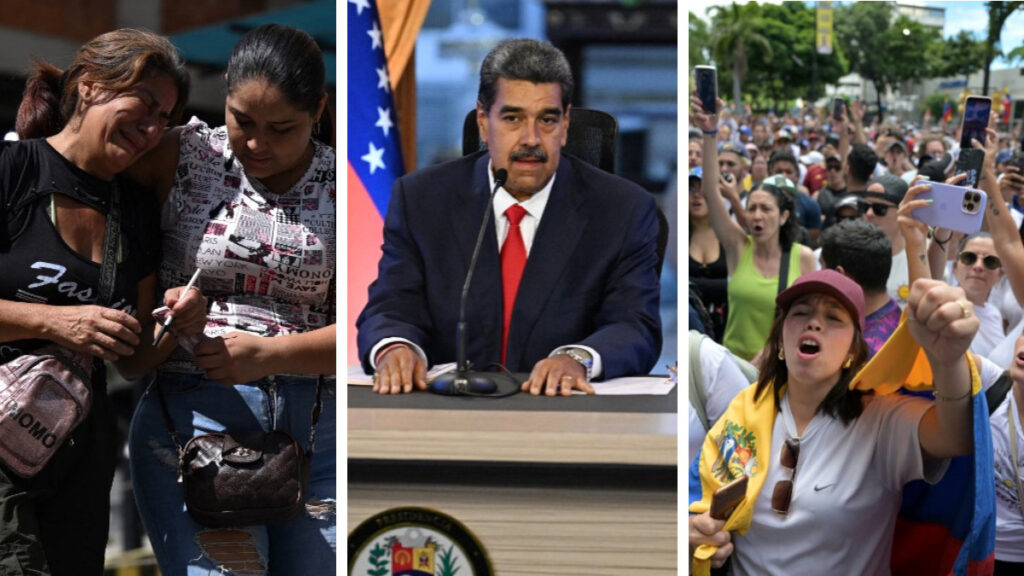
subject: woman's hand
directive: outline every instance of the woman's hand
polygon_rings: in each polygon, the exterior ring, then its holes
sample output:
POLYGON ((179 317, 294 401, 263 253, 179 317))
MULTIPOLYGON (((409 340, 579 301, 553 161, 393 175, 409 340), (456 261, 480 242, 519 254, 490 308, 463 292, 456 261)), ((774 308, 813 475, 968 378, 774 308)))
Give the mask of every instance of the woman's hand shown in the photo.
POLYGON ((927 182, 921 182, 909 188, 898 209, 898 225, 907 245, 907 254, 915 253, 926 248, 927 234, 927 226, 922 222, 914 218, 912 214, 914 210, 926 207, 932 203, 932 199, 917 199, 918 194, 931 189, 931 184, 927 182))
MULTIPOLYGON (((700 99, 696 94, 696 89, 694 89, 691 95, 691 104, 690 121, 704 132, 711 132, 717 129, 718 114, 712 111, 705 111, 700 99)), ((717 106, 720 110, 724 108, 724 103, 719 97, 717 100, 717 106)))
POLYGON ((212 338, 205 338, 195 346, 194 355, 196 362, 206 373, 207 377, 220 383, 229 385, 245 383, 260 379, 271 373, 266 367, 267 363, 263 355, 265 345, 269 339, 241 332, 231 332, 220 337, 212 338))
POLYGON ((199 289, 190 289, 183 296, 184 286, 171 288, 165 291, 164 303, 169 309, 174 318, 174 329, 184 336, 191 336, 201 334, 206 326, 208 302, 199 289))
POLYGON ((140 341, 141 325, 134 317, 122 311, 97 305, 86 305, 82 306, 52 306, 48 315, 47 330, 44 337, 68 349, 92 355, 108 361, 117 361, 120 357, 132 355, 140 341))
POLYGON ((967 298, 962 288, 950 286, 942 281, 927 279, 919 279, 912 284, 907 303, 907 322, 912 335, 925 352, 934 372, 938 372, 935 366, 950 366, 963 362, 963 356, 970 346, 980 324, 973 310, 973 305, 967 298))
POLYGON ((712 567, 717 568, 721 567, 732 553, 734 548, 731 542, 731 534, 724 530, 725 521, 712 519, 707 511, 701 514, 689 516, 689 545, 692 557, 693 550, 702 545, 710 545, 718 548, 711 560, 712 567))

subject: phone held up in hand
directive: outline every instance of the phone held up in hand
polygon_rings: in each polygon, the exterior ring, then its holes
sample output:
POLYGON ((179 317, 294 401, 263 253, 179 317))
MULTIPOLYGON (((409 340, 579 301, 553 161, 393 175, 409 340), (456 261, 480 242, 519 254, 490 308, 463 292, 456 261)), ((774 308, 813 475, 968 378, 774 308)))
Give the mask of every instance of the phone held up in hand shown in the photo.
POLYGON ((992 106, 991 98, 979 96, 969 96, 965 102, 962 118, 960 146, 962 150, 973 149, 972 138, 984 144, 992 106))
POLYGON ((841 121, 845 110, 846 104, 845 99, 837 97, 833 101, 833 105, 832 116, 835 121, 841 121))
POLYGON ((694 67, 695 80, 697 91, 697 95, 701 102, 703 110, 709 114, 713 114, 717 113, 717 98, 718 94, 717 81, 717 72, 715 67, 703 65, 698 65, 694 67))
POLYGON ((915 219, 928 225, 950 229, 969 234, 975 233, 981 229, 983 216, 987 201, 987 196, 983 191, 972 188, 936 182, 931 182, 931 189, 918 194, 917 199, 932 199, 933 203, 928 206, 916 209, 911 214, 915 219))
POLYGON ((718 520, 725 520, 745 498, 748 480, 747 475, 743 475, 717 489, 712 493, 709 511, 711 518, 718 520))

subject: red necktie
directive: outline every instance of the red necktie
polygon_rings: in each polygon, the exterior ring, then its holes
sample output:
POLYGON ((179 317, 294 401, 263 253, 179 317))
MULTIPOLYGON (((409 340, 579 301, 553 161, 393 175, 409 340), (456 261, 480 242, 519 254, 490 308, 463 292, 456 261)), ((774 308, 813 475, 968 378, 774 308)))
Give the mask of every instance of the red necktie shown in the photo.
POLYGON ((503 284, 503 324, 501 350, 501 363, 505 364, 509 329, 514 302, 527 257, 525 246, 519 225, 522 219, 528 213, 521 205, 513 204, 504 213, 509 222, 508 233, 500 253, 503 284))

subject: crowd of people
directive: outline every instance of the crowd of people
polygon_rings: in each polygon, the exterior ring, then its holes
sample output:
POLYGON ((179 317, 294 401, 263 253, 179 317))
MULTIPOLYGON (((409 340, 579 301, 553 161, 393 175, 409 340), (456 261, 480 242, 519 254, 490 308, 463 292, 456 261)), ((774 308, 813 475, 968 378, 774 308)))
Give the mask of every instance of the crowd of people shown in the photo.
POLYGON ((315 39, 298 29, 270 24, 248 31, 233 50, 226 72, 225 126, 213 127, 196 118, 179 126, 191 85, 184 62, 168 38, 129 28, 103 34, 82 45, 65 71, 40 61, 30 78, 17 117, 18 140, 0 145, 0 198, 5 208, 0 225, 0 263, 7 272, 0 282, 0 361, 5 362, 53 344, 94 359, 88 370, 94 400, 85 420, 38 473, 27 478, 0 464, 0 573, 15 575, 102 575, 117 447, 103 360, 110 361, 126 379, 156 373, 133 418, 130 445, 133 489, 162 573, 334 573, 336 561, 335 364, 336 162, 323 56, 315 39), (225 432, 240 437, 286 430, 311 454, 304 513, 284 524, 219 528, 200 524, 186 509, 175 444, 206 433, 225 432), (96 301, 104 270, 115 270, 110 303, 96 301), (318 421, 312 419, 314 398, 323 399, 318 421))
POLYGON ((719 100, 716 110, 706 110, 695 93, 691 99, 689 141, 689 256, 691 316, 703 320, 696 327, 722 348, 711 364, 753 363, 760 373, 755 386, 733 369, 704 365, 702 381, 690 383, 691 508, 689 538, 694 567, 730 565, 734 573, 790 573, 844 565, 844 573, 888 573, 893 540, 900 540, 900 498, 916 480, 934 485, 979 447, 992 451, 990 471, 974 480, 987 483, 995 528, 994 573, 1015 574, 1024 569, 1024 451, 1020 405, 1024 400, 1024 250, 1020 194, 1024 191, 1024 151, 1014 135, 998 132, 994 114, 984 142, 970 142, 985 154, 977 186, 987 198, 982 229, 971 234, 923 224, 914 211, 932 207, 931 182, 962 185, 966 177, 956 166, 962 148, 956 124, 915 126, 875 116, 869 120, 859 99, 834 111, 809 106, 787 115, 746 113, 719 100), (708 515, 711 491, 744 474, 751 477, 746 499, 727 521, 708 515), (896 366, 920 349, 920 361, 930 367, 924 391, 914 390, 896 366), (984 392, 990 413, 980 415, 992 445, 972 437, 971 402, 984 392), (880 531, 855 546, 836 545, 832 533, 851 533, 869 525, 880 531), (861 368, 890 382, 876 387, 854 379, 861 368), (705 398, 709 406, 694 408, 695 398, 705 398), (1009 388, 994 385, 1002 378, 1013 382, 1009 388), (779 510, 782 484, 786 509, 779 510))

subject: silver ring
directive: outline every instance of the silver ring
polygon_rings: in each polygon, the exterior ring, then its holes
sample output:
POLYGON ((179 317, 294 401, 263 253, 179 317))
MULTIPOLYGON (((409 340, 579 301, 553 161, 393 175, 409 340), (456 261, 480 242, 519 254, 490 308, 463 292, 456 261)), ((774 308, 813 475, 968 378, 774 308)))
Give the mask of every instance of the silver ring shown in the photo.
POLYGON ((574 380, 574 377, 570 375, 563 375, 561 378, 561 380, 563 380, 567 379, 571 381, 572 380, 574 380))

